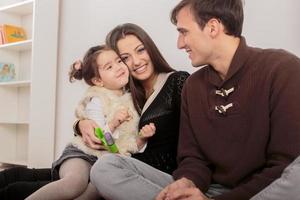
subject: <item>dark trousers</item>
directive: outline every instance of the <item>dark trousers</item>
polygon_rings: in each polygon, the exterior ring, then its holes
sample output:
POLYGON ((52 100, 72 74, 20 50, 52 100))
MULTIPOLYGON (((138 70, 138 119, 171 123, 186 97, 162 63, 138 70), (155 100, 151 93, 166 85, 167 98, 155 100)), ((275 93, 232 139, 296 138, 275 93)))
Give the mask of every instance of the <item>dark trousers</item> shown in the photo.
POLYGON ((14 167, 0 172, 0 200, 23 200, 31 194, 37 190, 51 181, 51 168, 41 169, 31 169, 24 167, 14 167))

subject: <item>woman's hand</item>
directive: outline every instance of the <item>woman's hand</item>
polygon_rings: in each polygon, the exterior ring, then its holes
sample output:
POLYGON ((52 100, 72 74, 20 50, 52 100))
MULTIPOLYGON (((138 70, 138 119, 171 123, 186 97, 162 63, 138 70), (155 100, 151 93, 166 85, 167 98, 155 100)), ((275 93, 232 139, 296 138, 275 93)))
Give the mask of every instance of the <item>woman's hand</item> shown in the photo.
POLYGON ((85 144, 89 147, 93 149, 105 149, 100 139, 96 137, 95 132, 95 128, 99 126, 92 120, 85 119, 87 120, 80 120, 78 124, 79 129, 82 135, 83 140, 85 144))

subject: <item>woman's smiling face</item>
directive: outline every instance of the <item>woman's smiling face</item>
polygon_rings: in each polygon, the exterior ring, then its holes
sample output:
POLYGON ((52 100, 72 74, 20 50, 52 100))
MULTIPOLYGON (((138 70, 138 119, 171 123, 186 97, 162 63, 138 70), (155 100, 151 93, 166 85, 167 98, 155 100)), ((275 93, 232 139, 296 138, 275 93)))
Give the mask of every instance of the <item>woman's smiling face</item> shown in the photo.
POLYGON ((120 39, 117 43, 117 47, 120 53, 121 58, 126 64, 129 68, 129 70, 132 76, 136 79, 142 81, 146 81, 153 76, 154 72, 154 67, 150 57, 142 42, 134 35, 126 35, 124 38, 120 39))

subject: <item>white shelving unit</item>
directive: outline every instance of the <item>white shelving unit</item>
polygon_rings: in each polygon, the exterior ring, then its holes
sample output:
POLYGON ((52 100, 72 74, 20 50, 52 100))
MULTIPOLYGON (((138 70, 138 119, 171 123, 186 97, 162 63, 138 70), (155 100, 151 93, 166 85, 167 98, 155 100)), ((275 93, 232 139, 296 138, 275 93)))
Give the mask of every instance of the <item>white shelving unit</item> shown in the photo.
POLYGON ((57 52, 59 4, 58 0, 36 0, 16 1, 12 3, 11 0, 3 0, 8 3, 0 8, 0 24, 9 24, 24 27, 28 40, 0 45, 0 62, 5 63, 13 63, 16 71, 16 81, 4 82, 0 82, 0 163, 18 165, 23 165, 33 167, 50 167, 54 154, 55 106, 56 78, 57 52))
POLYGON ((12 43, 4 44, 0 46, 0 49, 16 51, 18 52, 22 51, 31 50, 32 46, 32 40, 30 39, 28 40, 12 43))

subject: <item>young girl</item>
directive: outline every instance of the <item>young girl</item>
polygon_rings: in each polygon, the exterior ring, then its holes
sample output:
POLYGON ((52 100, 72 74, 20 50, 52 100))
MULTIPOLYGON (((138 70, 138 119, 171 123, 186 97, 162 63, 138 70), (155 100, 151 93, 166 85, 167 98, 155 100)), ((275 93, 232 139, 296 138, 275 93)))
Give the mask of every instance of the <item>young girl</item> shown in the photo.
MULTIPOLYGON (((87 84, 91 86, 87 91, 84 98, 80 102, 76 110, 76 114, 79 119, 91 119, 96 121, 97 125, 106 131, 111 132, 120 153, 124 155, 129 155, 133 153, 137 153, 145 144, 148 138, 152 136, 155 132, 155 127, 153 123, 145 125, 138 134, 138 125, 139 117, 134 107, 130 93, 124 89, 128 82, 129 72, 127 67, 114 51, 103 45, 90 48, 86 54, 82 62, 78 61, 73 64, 70 74, 70 82, 74 79, 84 79, 87 84)), ((65 149, 61 157, 52 164, 53 176, 60 179, 49 184, 43 187, 27 198, 28 199, 97 199, 99 196, 95 188, 89 182, 89 177, 90 169, 99 156, 109 152, 102 150, 94 150, 84 145, 82 137, 76 136, 72 142, 65 149)))

